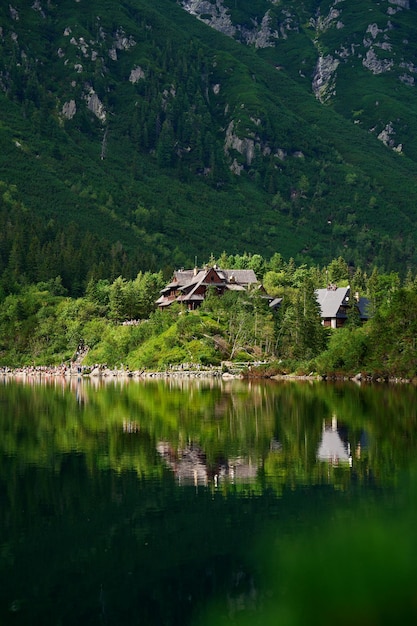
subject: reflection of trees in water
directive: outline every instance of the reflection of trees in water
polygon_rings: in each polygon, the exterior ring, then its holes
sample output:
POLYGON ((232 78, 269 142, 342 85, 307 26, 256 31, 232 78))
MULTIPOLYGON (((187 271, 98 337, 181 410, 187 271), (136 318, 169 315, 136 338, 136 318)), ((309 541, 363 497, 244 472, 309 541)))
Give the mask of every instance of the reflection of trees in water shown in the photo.
MULTIPOLYGON (((101 615, 111 623, 134 623, 139 614, 143 623, 191 623, 190 606, 201 608, 208 598, 224 596, 227 615, 238 623, 241 609, 250 608, 261 590, 247 555, 269 521, 274 532, 264 551, 273 562, 271 589, 284 608, 303 613, 297 623, 308 624, 315 598, 321 598, 325 609, 335 597, 341 607, 353 588, 358 597, 373 582, 372 554, 361 550, 374 546, 381 573, 369 595, 372 611, 381 597, 390 602, 392 590, 404 571, 410 588, 414 585, 415 555, 409 551, 409 537, 398 522, 391 552, 386 551, 393 536, 390 525, 372 541, 374 526, 366 528, 363 543, 359 536, 356 552, 352 551, 356 536, 350 523, 335 528, 335 504, 345 504, 353 520, 368 519, 371 505, 381 498, 388 510, 396 499, 392 489, 349 489, 353 480, 368 484, 370 474, 382 486, 390 484, 415 454, 415 389, 363 388, 322 384, 213 385, 113 384, 95 389, 88 384, 82 386, 83 402, 77 401, 77 389, 70 386, 29 386, 12 384, 1 388, 0 451, 2 493, 6 506, 0 509, 0 521, 3 532, 2 597, 11 599, 7 606, 19 607, 21 623, 47 623, 52 597, 57 618, 66 624, 92 622, 101 615), (324 427, 332 429, 332 416, 338 416, 336 429, 342 446, 351 445, 352 464, 320 462, 317 457, 324 427), (305 540, 289 542, 289 538, 307 528, 305 540), (171 469, 177 470, 184 488, 178 489, 171 469), (324 529, 319 520, 327 516, 332 521, 324 529), (341 567, 335 576, 335 555, 341 567), (387 582, 380 592, 380 580, 387 582), (316 488, 327 483, 332 488, 316 488)), ((285 614, 273 615, 270 623, 285 623, 285 614)), ((333 620, 338 608, 332 605, 326 624, 333 620)), ((259 563, 259 571, 269 570, 269 560, 259 563)))
POLYGON ((16 459, 16 464, 60 465, 63 455, 74 450, 85 455, 89 468, 109 468, 117 471, 134 470, 140 476, 161 476, 166 470, 166 460, 158 452, 158 444, 166 441, 182 462, 180 475, 202 483, 233 479, 236 483, 252 481, 256 473, 259 488, 269 485, 280 491, 285 486, 331 482, 346 486, 352 478, 362 481, 372 478, 381 483, 393 481, 399 469, 405 465, 413 452, 417 410, 416 392, 413 387, 364 387, 318 383, 248 383, 244 381, 216 381, 208 379, 196 381, 109 382, 98 385, 89 381, 49 382, 30 386, 11 381, 2 387, 2 416, 0 445, 4 453, 16 459), (328 434, 338 435, 340 450, 327 456, 340 462, 329 469, 321 464, 323 437, 334 415, 339 419, 336 432, 330 430, 328 434), (343 464, 351 457, 352 471, 343 473, 343 464), (323 419, 327 427, 323 432, 323 419))

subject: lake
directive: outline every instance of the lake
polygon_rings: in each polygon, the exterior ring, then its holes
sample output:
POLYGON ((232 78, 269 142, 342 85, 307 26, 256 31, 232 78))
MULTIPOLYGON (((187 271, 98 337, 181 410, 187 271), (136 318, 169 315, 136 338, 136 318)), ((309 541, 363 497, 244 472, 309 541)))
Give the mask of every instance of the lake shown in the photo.
POLYGON ((292 625, 417 623, 417 483, 415 469, 417 446, 417 389, 413 386, 365 386, 319 382, 262 382, 200 380, 103 382, 73 378, 23 382, 12 379, 0 380, 0 625, 166 625, 273 624, 292 625))

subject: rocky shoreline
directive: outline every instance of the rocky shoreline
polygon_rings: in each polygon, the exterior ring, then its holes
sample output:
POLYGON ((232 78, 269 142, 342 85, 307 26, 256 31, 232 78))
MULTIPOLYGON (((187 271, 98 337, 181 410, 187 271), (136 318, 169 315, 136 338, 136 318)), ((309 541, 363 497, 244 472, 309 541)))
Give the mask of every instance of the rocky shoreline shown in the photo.
POLYGON ((226 371, 219 367, 189 369, 180 367, 172 368, 162 371, 156 371, 140 370, 132 371, 125 367, 117 368, 110 368, 101 365, 97 365, 90 367, 82 366, 72 367, 66 365, 46 366, 0 367, 0 376, 7 378, 14 378, 31 380, 35 379, 76 378, 88 378, 108 380, 117 379, 157 379, 180 378, 218 378, 224 379, 243 378, 242 372, 237 371, 226 371))
POLYGON ((248 369, 228 363, 227 365, 207 367, 198 365, 191 367, 186 364, 182 366, 173 366, 163 371, 139 370, 132 371, 125 367, 115 368, 109 368, 105 365, 83 366, 66 365, 48 366, 0 367, 0 377, 28 380, 55 379, 66 379, 81 378, 99 380, 132 379, 136 380, 157 379, 201 379, 205 378, 226 380, 235 379, 289 381, 293 380, 302 381, 353 382, 358 384, 365 383, 417 384, 417 379, 402 378, 359 373, 353 376, 338 374, 329 374, 325 376, 311 373, 307 375, 285 374, 279 374, 267 376, 260 376, 252 374, 248 369))

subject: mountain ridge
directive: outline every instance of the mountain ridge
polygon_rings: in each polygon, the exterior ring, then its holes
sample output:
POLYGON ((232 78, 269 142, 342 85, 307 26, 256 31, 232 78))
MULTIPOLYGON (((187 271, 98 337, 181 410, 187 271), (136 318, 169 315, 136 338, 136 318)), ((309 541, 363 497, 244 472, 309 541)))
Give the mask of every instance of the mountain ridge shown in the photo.
MULTIPOLYGON (((214 253, 251 251, 271 256, 276 251, 310 263, 325 263, 341 253, 350 264, 403 270, 417 261, 415 226, 417 183, 415 171, 417 122, 416 118, 415 55, 415 2, 320 2, 192 2, 126 0, 117 4, 64 0, 60 3, 18 0, 0 10, 0 101, 2 116, 0 127, 0 180, 13 190, 14 204, 25 205, 29 218, 55 224, 64 234, 69 224, 98 238, 101 252, 88 268, 79 271, 79 284, 94 276, 185 265, 214 253), (216 10, 232 28, 224 35, 206 24, 216 10), (399 62, 378 73, 376 63, 395 57, 399 62), (338 49, 338 63, 328 82, 324 77, 338 49), (407 55, 396 45, 408 36, 407 55), (381 20, 390 20, 394 27, 385 33, 381 20), (371 8, 375 20, 364 19, 371 8), (355 54, 344 52, 350 42, 355 54)), ((8 280, 15 233, 3 234, 0 273, 8 280)), ((39 226, 45 254, 49 234, 39 226)), ((4 221, 9 207, 3 197, 0 206, 4 221)))

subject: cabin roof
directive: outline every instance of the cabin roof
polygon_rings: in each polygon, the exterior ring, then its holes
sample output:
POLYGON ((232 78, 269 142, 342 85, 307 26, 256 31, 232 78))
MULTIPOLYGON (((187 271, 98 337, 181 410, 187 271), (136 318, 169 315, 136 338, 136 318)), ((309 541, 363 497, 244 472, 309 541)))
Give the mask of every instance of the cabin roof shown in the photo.
POLYGON ((316 297, 321 309, 321 318, 335 318, 337 315, 341 306, 342 305, 349 305, 349 297, 350 287, 340 287, 336 288, 316 289, 316 297))

